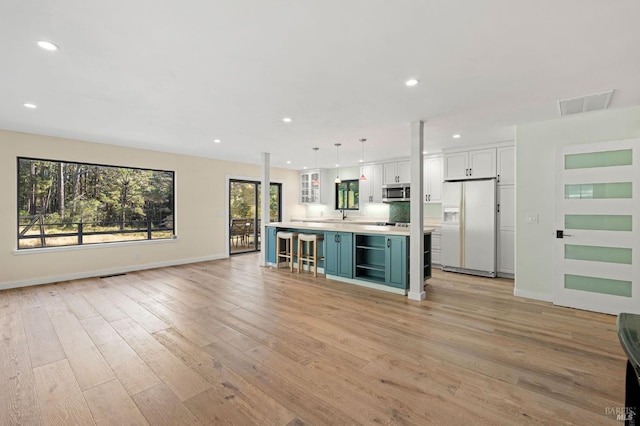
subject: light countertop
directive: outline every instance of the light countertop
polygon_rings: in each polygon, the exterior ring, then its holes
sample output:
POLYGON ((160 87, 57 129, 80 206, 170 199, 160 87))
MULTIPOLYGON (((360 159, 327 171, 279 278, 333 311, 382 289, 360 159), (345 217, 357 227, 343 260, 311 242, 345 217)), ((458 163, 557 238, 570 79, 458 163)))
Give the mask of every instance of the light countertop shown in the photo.
MULTIPOLYGON (((361 224, 346 220, 346 221, 307 222, 298 221, 284 222, 276 222, 267 224, 267 226, 272 226, 282 228, 288 228, 305 230, 326 231, 347 232, 369 234, 382 234, 408 236, 410 235, 410 227, 381 226, 372 224, 361 224)), ((431 226, 424 226, 424 233, 429 234, 436 230, 431 226)))

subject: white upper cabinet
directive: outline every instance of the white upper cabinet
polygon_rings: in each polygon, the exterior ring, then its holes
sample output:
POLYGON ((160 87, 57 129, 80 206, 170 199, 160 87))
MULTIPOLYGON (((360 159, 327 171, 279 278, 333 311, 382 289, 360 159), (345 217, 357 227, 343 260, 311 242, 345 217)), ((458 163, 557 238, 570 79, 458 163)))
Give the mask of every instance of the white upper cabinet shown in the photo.
POLYGON ((321 173, 318 169, 314 171, 309 171, 301 172, 300 177, 300 202, 302 203, 315 204, 321 202, 320 191, 321 173))
POLYGON ((442 198, 443 164, 443 157, 440 156, 436 157, 424 158, 423 181, 423 200, 427 203, 440 203, 442 198))
POLYGON ((383 184, 404 183, 410 183, 411 176, 410 169, 410 161, 402 161, 398 162, 384 163, 384 177, 383 184))
POLYGON ((444 160, 444 180, 453 180, 468 179, 468 163, 469 161, 468 156, 468 152, 456 152, 458 153, 445 154, 443 158, 444 160))
POLYGON ((444 154, 444 180, 450 180, 473 179, 496 177, 496 148, 490 148, 488 149, 476 150, 444 154))
POLYGON ((364 175, 366 179, 359 182, 359 192, 360 200, 359 198, 360 205, 371 203, 382 203, 382 197, 383 164, 371 164, 361 166, 361 175, 364 175))
POLYGON ((497 149, 497 175, 498 185, 511 185, 515 184, 515 147, 512 146, 508 147, 502 147, 497 149))

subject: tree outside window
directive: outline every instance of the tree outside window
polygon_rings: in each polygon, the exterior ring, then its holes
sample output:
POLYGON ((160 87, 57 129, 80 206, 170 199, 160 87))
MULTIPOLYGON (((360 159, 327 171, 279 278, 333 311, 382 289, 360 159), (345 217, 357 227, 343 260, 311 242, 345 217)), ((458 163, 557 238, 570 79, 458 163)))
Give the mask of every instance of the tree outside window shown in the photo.
POLYGON ((344 180, 340 183, 335 183, 335 204, 337 210, 359 210, 359 180, 356 179, 352 180, 344 180))

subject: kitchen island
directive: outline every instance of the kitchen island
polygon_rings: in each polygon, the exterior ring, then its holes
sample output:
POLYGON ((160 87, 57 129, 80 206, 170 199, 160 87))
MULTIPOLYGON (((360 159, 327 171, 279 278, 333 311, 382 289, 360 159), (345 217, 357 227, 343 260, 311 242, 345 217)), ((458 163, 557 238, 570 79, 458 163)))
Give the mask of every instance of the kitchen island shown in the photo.
MULTIPOLYGON (((345 222, 282 222, 267 224, 266 229, 266 260, 268 265, 276 265, 276 232, 283 231, 323 234, 325 243, 319 247, 320 255, 324 260, 319 262, 319 270, 325 273, 326 278, 400 294, 407 295, 409 283, 409 243, 410 227, 402 227, 359 224, 345 222)), ((434 228, 424 227, 424 234, 424 272, 425 280, 431 276, 431 234, 434 228)))

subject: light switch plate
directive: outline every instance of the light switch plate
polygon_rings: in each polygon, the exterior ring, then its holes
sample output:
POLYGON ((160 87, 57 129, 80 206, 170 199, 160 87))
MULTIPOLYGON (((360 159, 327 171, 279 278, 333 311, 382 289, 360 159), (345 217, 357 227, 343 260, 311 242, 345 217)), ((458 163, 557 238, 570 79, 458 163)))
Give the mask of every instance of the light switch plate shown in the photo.
POLYGON ((539 217, 537 213, 528 213, 526 216, 526 222, 529 223, 538 223, 539 221, 539 217))

